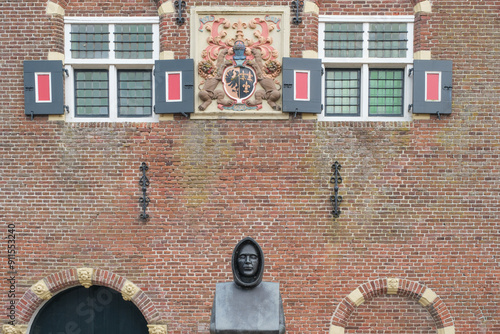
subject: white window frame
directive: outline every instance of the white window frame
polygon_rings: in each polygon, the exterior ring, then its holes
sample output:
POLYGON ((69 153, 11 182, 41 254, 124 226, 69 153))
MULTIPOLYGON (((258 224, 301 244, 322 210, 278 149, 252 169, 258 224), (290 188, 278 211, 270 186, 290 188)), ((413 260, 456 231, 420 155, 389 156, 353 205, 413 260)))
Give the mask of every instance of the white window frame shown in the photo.
POLYGON ((326 105, 325 86, 325 77, 322 81, 322 102, 324 106, 322 113, 318 116, 318 120, 323 121, 406 121, 411 120, 411 115, 409 114, 408 107, 412 100, 413 77, 409 77, 409 71, 413 67, 414 21, 415 17, 410 15, 392 16, 348 16, 344 15, 336 16, 319 15, 318 53, 322 61, 323 69, 332 68, 361 69, 360 97, 360 116, 325 116, 326 105), (369 72, 370 68, 374 69, 379 68, 395 68, 404 69, 403 116, 369 116, 369 72), (406 23, 408 32, 407 38, 408 40, 407 45, 408 49, 406 58, 369 58, 368 53, 369 23, 406 23), (358 58, 341 57, 325 57, 325 23, 363 23, 363 56, 358 58))
POLYGON ((152 115, 148 117, 118 117, 118 100, 117 96, 118 78, 118 71, 123 69, 140 70, 148 69, 154 72, 154 61, 159 59, 159 17, 65 17, 64 21, 65 27, 65 68, 67 69, 69 76, 65 81, 65 97, 69 110, 66 120, 70 122, 157 122, 160 116, 154 112, 154 78, 152 74, 152 115), (109 101, 109 117, 75 117, 75 99, 74 72, 81 69, 108 69, 109 101), (115 59, 114 52, 114 26, 117 24, 151 24, 153 33, 153 55, 151 59, 115 59), (72 58, 71 47, 71 24, 109 24, 110 49, 108 58, 90 59, 76 59, 72 58))

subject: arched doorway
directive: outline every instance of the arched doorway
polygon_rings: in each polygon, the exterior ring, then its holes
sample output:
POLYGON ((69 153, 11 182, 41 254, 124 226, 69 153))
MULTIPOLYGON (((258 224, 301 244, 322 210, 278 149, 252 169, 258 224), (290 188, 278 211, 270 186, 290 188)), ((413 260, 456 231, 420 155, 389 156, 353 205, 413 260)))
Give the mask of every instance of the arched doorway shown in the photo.
POLYGON ((33 322, 29 334, 135 334, 148 334, 147 322, 141 312, 132 302, 124 300, 118 291, 99 285, 86 288, 82 286, 75 287, 62 291, 54 296, 40 309, 33 322))

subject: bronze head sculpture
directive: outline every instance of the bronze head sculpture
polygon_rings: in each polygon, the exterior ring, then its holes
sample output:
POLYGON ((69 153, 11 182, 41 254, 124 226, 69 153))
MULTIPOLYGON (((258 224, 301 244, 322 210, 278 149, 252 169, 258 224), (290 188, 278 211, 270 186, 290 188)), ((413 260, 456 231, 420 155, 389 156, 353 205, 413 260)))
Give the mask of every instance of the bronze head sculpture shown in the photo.
POLYGON ((232 258, 232 269, 234 282, 239 286, 243 288, 250 288, 255 287, 261 283, 264 270, 264 256, 261 248, 255 240, 249 237, 247 237, 240 241, 234 248, 232 258))
POLYGON ((279 290, 279 283, 271 282, 262 282, 264 270, 264 255, 260 246, 253 238, 247 237, 237 243, 233 251, 231 262, 234 282, 217 283, 210 324, 210 334, 285 334, 285 321, 282 302, 279 290))

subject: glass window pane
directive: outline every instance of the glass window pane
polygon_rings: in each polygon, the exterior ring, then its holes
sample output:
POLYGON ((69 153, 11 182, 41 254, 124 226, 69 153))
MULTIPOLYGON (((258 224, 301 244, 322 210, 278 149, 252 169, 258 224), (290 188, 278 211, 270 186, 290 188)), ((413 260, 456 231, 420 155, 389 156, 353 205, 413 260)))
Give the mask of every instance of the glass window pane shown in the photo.
POLYGON ((152 91, 151 87, 152 75, 150 70, 118 70, 118 117, 144 117, 152 115, 152 91))
POLYGON ((121 24, 115 26, 115 55, 117 59, 148 59, 152 58, 153 44, 153 38, 152 27, 151 25, 129 24, 121 24))
POLYGON ((75 70, 75 117, 107 117, 109 114, 109 100, 108 77, 108 70, 75 70))
POLYGON ((357 58, 362 57, 363 25, 360 23, 325 23, 325 57, 353 57, 357 58))
POLYGON ((100 59, 109 57, 109 36, 108 25, 104 24, 75 24, 71 26, 71 50, 72 58, 87 59, 100 59))
POLYGON ((404 95, 403 82, 403 76, 404 70, 400 69, 370 69, 370 76, 369 105, 369 116, 403 116, 403 99, 404 95))
POLYGON ((407 53, 408 48, 407 44, 408 40, 408 36, 407 25, 403 23, 370 23, 369 34, 369 57, 376 58, 405 58, 407 53))
POLYGON ((325 116, 359 116, 360 110, 360 69, 326 69, 326 90, 325 94, 326 98, 326 103, 325 116))

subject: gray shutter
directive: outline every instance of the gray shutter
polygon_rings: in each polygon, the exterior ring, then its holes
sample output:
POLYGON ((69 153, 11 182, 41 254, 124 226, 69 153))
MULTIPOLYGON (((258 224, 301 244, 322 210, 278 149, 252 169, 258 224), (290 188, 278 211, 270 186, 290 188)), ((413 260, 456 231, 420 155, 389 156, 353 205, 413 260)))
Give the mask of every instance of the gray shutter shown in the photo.
POLYGON ((320 59, 294 58, 285 58, 283 60, 283 112, 289 112, 312 113, 320 114, 322 109, 321 98, 321 76, 322 68, 320 59), (307 78, 308 83, 303 80, 296 86, 296 76, 300 81, 302 73, 305 76, 301 79, 307 78), (307 93, 302 91, 308 89, 307 93))
POLYGON ((154 72, 155 80, 155 113, 160 114, 170 114, 177 113, 186 114, 194 112, 194 63, 193 59, 178 59, 174 60, 159 60, 155 61, 155 68, 154 72), (180 91, 179 100, 177 97, 177 92, 174 92, 174 100, 167 91, 168 77, 170 75, 176 76, 180 72, 180 91))
POLYGON ((24 61, 24 83, 25 115, 59 115, 64 113, 63 96, 63 66, 62 61, 56 60, 41 60, 37 61, 24 61))
MULTIPOLYGON (((451 114, 452 108, 452 61, 446 60, 415 60, 414 64, 413 99, 413 113, 418 114, 451 114), (426 90, 428 89, 432 89, 426 86, 426 79, 428 75, 432 76, 435 75, 440 75, 440 84, 436 92, 439 91, 440 95, 439 99, 434 98, 428 99, 428 94, 433 95, 426 90)), ((431 80, 427 80, 428 84, 431 80)))

